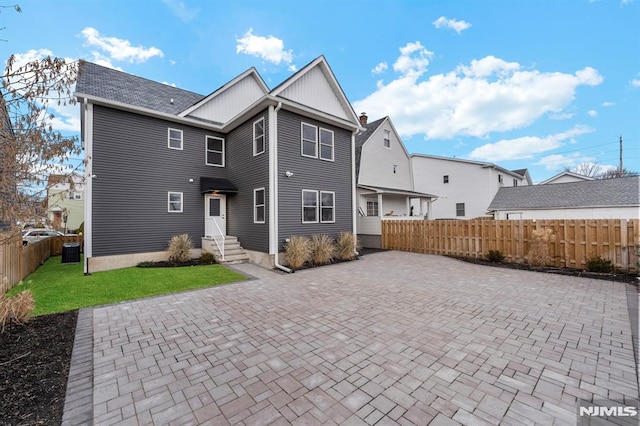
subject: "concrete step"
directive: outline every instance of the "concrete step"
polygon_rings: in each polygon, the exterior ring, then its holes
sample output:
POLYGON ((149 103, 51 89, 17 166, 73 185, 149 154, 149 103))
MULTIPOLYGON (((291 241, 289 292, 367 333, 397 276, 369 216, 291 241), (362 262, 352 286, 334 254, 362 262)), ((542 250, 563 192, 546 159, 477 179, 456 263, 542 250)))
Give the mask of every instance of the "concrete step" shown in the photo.
POLYGON ((238 241, 237 237, 233 236, 226 236, 224 243, 224 260, 223 260, 219 249, 214 243, 210 249, 218 262, 219 264, 230 264, 245 263, 249 261, 249 257, 238 241))

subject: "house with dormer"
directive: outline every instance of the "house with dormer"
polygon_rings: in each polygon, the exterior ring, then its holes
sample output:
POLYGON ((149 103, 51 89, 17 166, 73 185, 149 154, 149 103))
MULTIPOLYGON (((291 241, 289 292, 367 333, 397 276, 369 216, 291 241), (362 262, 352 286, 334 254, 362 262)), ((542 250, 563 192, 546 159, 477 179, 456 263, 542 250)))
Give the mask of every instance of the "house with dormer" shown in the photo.
POLYGON ((269 89, 255 68, 251 68, 208 95, 202 95, 87 62, 82 62, 75 95, 81 108, 82 141, 86 156, 85 203, 85 273, 137 264, 141 261, 166 258, 167 243, 172 236, 186 233, 192 237, 196 252, 204 249, 216 252, 222 260, 233 257, 227 244, 239 245, 251 261, 265 265, 282 266, 280 256, 285 240, 294 235, 328 234, 334 236, 344 231, 355 232, 355 135, 362 127, 324 56, 320 56, 273 89, 269 89))
POLYGON ((390 219, 417 220, 430 219, 431 201, 437 197, 430 194, 416 191, 414 185, 411 158, 389 116, 370 122, 365 112, 359 116, 360 124, 364 129, 356 135, 356 153, 357 205, 358 209, 357 224, 358 237, 364 247, 381 248, 381 221, 390 219))

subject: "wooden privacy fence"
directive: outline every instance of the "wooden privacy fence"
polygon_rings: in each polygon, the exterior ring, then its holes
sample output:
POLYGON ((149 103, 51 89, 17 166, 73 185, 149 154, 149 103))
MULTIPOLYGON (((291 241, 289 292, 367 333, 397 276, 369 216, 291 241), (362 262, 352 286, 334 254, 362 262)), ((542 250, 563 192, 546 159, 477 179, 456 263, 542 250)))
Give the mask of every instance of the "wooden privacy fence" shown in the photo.
POLYGON ((83 237, 79 236, 49 237, 23 246, 22 242, 22 238, 19 234, 14 236, 0 239, 0 294, 3 294, 23 279, 33 271, 52 255, 58 255, 62 254, 63 243, 70 243, 79 242, 82 250, 83 237))
POLYGON ((597 256, 611 260, 620 271, 638 273, 638 248, 640 244, 639 228, 640 220, 636 219, 609 220, 605 219, 589 220, 442 220, 416 221, 388 220, 382 221, 382 248, 423 253, 477 258, 482 257, 490 250, 499 250, 505 257, 508 262, 524 263, 532 241, 532 231, 539 229, 552 229, 554 239, 548 243, 552 266, 585 269, 587 259, 597 256))

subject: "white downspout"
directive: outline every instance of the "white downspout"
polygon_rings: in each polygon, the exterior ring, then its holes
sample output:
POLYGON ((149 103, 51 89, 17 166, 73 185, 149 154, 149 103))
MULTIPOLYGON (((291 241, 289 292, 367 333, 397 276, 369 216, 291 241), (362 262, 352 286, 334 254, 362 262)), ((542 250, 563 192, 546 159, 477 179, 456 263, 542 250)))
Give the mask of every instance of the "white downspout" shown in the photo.
POLYGON ((86 159, 85 170, 85 188, 84 227, 84 233, 83 237, 85 242, 84 247, 84 260, 83 271, 85 275, 89 275, 89 260, 92 256, 92 210, 93 168, 93 104, 88 103, 85 97, 82 114, 84 114, 84 126, 85 158, 86 159))
POLYGON ((351 143, 351 155, 352 159, 351 163, 352 173, 352 225, 355 244, 354 247, 354 252, 356 256, 359 255, 357 248, 357 208, 358 210, 357 187, 355 149, 355 137, 358 130, 357 129, 352 132, 351 143))
POLYGON ((278 119, 278 112, 282 106, 282 102, 279 102, 276 108, 273 110, 272 137, 270 141, 270 147, 273 152, 273 176, 271 180, 273 182, 273 186, 271 194, 274 204, 272 221, 273 223, 272 238, 274 253, 274 265, 275 267, 288 273, 293 273, 293 270, 284 266, 279 263, 279 253, 278 212, 279 208, 278 197, 278 133, 277 125, 278 119))

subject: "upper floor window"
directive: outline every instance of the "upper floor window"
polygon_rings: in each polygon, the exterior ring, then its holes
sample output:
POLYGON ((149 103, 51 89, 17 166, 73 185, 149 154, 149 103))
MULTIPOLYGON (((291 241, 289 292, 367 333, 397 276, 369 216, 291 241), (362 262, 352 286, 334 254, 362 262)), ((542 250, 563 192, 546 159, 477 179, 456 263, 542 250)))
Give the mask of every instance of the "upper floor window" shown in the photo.
POLYGON ((447 184, 448 182, 449 184, 449 175, 444 175, 443 178, 443 183, 447 184))
POLYGON ((253 154, 254 156, 264 152, 265 150, 265 141, 264 122, 263 118, 253 123, 253 154))
POLYGON ((168 192, 168 212, 172 212, 179 213, 183 212, 183 192, 168 192))
POLYGON ((518 181, 517 179, 513 179, 513 186, 516 187, 518 186, 518 181))
POLYGON ((80 192, 70 191, 68 194, 68 198, 71 200, 81 200, 82 197, 80 192))
POLYGON ((460 217, 461 216, 465 216, 465 203, 456 203, 456 216, 460 217))
POLYGON ((385 148, 391 148, 390 139, 390 131, 388 130, 384 130, 384 134, 383 145, 385 148))
POLYGON ((503 176, 500 174, 498 174, 498 181, 499 183, 503 183, 503 176))
POLYGON ((332 161, 334 160, 334 132, 326 129, 321 128, 319 129, 320 139, 320 159, 332 161))
POLYGON ((172 149, 181 150, 183 149, 183 131, 178 129, 168 128, 168 148, 172 149))
POLYGON ((301 148, 301 152, 302 156, 317 158, 318 142, 317 127, 306 123, 302 123, 301 148))
POLYGON ((265 188, 260 188, 258 189, 254 189, 254 223, 265 223, 266 209, 265 188))
POLYGON ((224 167, 225 163, 225 143, 224 139, 216 137, 210 136, 206 136, 205 141, 205 145, 206 164, 214 166, 224 167))

